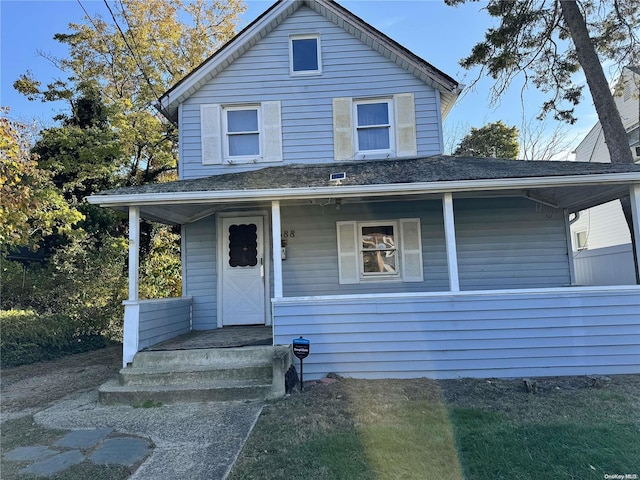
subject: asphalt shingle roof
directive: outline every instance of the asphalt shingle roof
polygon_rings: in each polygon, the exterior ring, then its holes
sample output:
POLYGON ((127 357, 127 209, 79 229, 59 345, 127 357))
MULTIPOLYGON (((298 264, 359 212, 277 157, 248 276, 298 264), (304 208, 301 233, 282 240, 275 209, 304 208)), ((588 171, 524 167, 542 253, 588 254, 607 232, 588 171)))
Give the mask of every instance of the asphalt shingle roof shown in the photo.
POLYGON ((640 165, 549 161, 530 161, 484 158, 433 156, 398 160, 378 160, 309 165, 284 165, 243 172, 222 174, 203 178, 120 188, 103 192, 99 195, 122 195, 182 192, 233 191, 287 188, 312 188, 333 186, 329 179, 332 173, 346 172, 346 178, 341 185, 372 185, 422 183, 489 179, 545 177, 640 172, 640 165))

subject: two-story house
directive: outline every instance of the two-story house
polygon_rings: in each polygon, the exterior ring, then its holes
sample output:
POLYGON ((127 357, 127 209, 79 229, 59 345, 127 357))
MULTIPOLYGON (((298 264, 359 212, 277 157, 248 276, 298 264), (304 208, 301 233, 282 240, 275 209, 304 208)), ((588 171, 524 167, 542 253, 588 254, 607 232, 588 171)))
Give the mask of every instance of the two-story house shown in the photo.
POLYGON ((160 99, 159 109, 179 127, 180 181, 113 190, 91 197, 90 202, 130 212, 130 298, 125 304, 124 366, 158 343, 188 332, 224 331, 242 325, 264 325, 274 346, 290 345, 300 335, 311 341, 311 353, 304 364, 307 378, 318 378, 330 372, 356 377, 467 377, 639 372, 640 361, 640 287, 575 288, 568 214, 629 194, 640 211, 640 166, 443 157, 442 121, 452 107, 461 88, 456 81, 331 0, 296 0, 276 3, 160 99), (182 227, 183 299, 139 300, 137 295, 138 223, 140 217, 182 227))

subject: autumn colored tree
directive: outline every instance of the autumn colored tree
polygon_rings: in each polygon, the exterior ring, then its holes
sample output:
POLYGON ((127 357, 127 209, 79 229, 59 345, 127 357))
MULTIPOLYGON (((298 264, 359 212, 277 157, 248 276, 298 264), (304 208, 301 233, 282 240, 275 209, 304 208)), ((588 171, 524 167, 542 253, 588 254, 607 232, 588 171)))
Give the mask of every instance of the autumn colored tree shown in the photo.
POLYGON ((241 0, 122 0, 108 6, 111 18, 105 19, 87 14, 84 24, 69 24, 70 32, 56 34, 54 38, 69 46, 69 57, 60 59, 50 58, 61 70, 69 74, 72 84, 56 81, 43 88, 41 83, 27 72, 14 83, 14 87, 31 99, 51 100, 71 97, 76 85, 97 81, 105 103, 113 111, 110 120, 113 128, 118 131, 121 144, 126 159, 124 184, 133 185, 154 182, 174 178, 177 161, 177 130, 153 107, 161 94, 195 68, 218 48, 232 37, 245 6, 241 0))
POLYGON ((486 125, 478 129, 474 127, 462 140, 456 149, 453 154, 457 156, 467 156, 517 159, 519 153, 518 130, 515 126, 511 127, 506 126, 502 121, 497 121, 486 125))
POLYGON ((34 248, 45 236, 57 233, 65 234, 70 232, 75 224, 85 217, 77 210, 66 202, 63 196, 55 186, 48 171, 39 168, 37 156, 31 153, 27 125, 7 119, 8 109, 3 107, 0 111, 0 196, 0 253, 4 255, 10 250, 17 247, 27 247, 34 248))

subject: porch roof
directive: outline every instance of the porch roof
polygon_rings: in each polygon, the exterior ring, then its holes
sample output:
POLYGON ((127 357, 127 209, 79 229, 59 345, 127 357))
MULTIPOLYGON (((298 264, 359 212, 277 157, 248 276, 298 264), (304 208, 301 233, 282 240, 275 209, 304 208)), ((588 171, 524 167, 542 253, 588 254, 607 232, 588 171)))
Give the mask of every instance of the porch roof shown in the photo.
MULTIPOLYGON (((500 159, 442 156, 433 156, 398 160, 378 160, 310 165, 286 165, 188 180, 120 188, 103 192, 88 199, 90 203, 117 208, 133 205, 146 206, 197 205, 255 201, 414 195, 421 194, 484 192, 498 191, 503 194, 523 195, 573 212, 629 195, 630 184, 640 183, 640 165, 544 161, 523 161, 500 159), (344 172, 346 177, 338 183, 330 180, 331 174, 344 172)), ((161 216, 155 219, 176 223, 183 223, 179 218, 172 220, 161 216)), ((151 208, 141 208, 142 215, 148 209, 151 218, 156 217, 151 208)))

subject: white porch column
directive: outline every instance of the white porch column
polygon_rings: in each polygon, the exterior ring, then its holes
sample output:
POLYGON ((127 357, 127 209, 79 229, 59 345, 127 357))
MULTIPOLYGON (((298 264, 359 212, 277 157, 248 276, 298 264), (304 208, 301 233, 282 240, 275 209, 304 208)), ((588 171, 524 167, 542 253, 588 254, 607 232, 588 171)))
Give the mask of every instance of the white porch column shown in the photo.
POLYGON ((570 283, 572 286, 576 285, 575 264, 574 258, 572 241, 571 224, 568 211, 565 208, 563 211, 565 227, 565 238, 567 247, 568 257, 568 262, 570 277, 570 283))
POLYGON ((460 290, 459 284, 458 265, 456 245, 455 224, 454 220, 453 201, 451 193, 445 193, 443 197, 443 209, 447 259, 449 282, 450 291, 455 292, 459 292, 460 290))
POLYGON ((281 225, 280 202, 276 200, 272 202, 272 244, 274 276, 274 298, 283 298, 282 258, 281 243, 281 225))
POLYGON ((139 207, 133 206, 129 206, 129 260, 128 271, 129 301, 137 301, 139 293, 139 259, 140 237, 140 218, 139 207))
POLYGON ((123 368, 126 368, 128 363, 132 362, 134 355, 138 352, 139 338, 139 318, 140 308, 138 300, 139 294, 139 259, 140 231, 139 222, 140 218, 139 207, 133 206, 129 206, 129 254, 128 277, 128 300, 124 302, 123 353, 123 368))
POLYGON ((635 249, 637 265, 636 268, 640 269, 640 184, 635 184, 630 187, 630 200, 632 212, 633 225, 635 240, 635 249))

